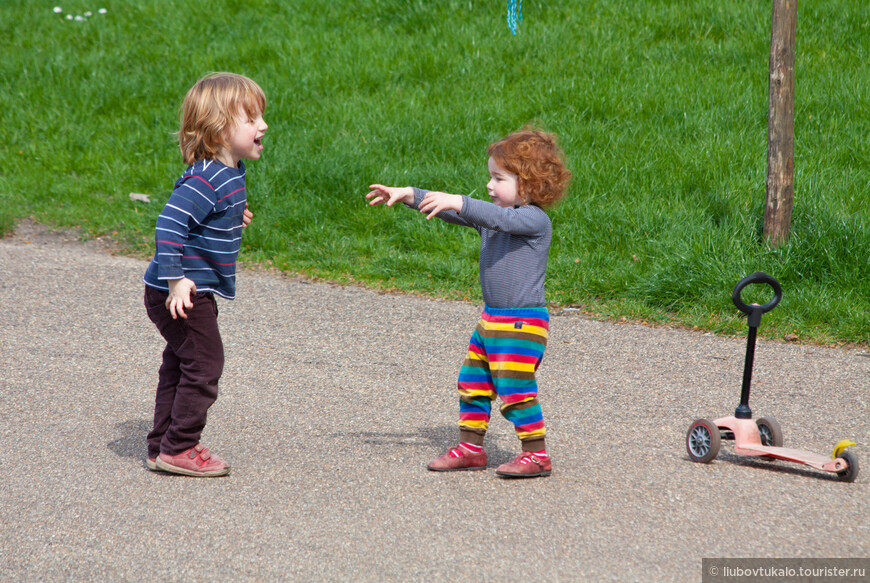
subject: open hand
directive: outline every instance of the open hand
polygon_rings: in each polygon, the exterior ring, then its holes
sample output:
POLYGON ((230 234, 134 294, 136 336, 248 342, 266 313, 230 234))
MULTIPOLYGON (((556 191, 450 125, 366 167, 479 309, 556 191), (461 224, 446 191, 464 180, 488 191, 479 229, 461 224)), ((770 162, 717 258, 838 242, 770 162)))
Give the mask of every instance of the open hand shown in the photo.
POLYGON ((441 212, 452 210, 458 212, 462 211, 462 196, 434 191, 430 191, 424 197, 419 207, 420 212, 427 213, 427 221, 441 212))
POLYGON ((385 203, 388 207, 398 202, 402 202, 408 204, 412 204, 414 200, 413 188, 409 187, 390 187, 378 184, 373 184, 368 187, 372 190, 366 195, 366 199, 371 199, 368 205, 373 206, 385 203))

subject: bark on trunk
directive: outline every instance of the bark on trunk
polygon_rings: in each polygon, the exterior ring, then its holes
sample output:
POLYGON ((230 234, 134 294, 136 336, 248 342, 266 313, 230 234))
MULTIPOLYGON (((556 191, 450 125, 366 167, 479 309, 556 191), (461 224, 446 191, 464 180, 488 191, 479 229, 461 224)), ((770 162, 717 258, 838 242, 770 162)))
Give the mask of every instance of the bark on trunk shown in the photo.
POLYGON ((764 221, 764 239, 771 245, 776 247, 786 243, 789 237, 793 203, 794 115, 794 85, 797 0, 773 0, 769 70, 769 102, 766 198, 764 221))

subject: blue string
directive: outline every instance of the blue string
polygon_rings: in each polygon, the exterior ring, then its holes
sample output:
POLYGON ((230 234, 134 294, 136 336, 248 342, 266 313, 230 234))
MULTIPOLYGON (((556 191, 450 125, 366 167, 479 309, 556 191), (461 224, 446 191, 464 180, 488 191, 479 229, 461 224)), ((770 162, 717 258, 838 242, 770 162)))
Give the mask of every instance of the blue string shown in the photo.
POLYGON ((507 23, 513 35, 517 34, 518 23, 522 21, 522 0, 507 0, 507 23))

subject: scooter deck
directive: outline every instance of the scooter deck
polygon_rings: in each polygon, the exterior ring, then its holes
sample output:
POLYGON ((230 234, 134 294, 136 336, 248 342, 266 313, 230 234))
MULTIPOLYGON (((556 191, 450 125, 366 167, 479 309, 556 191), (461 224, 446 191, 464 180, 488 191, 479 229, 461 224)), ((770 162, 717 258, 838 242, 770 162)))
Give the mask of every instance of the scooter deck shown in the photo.
POLYGON ((766 456, 787 461, 805 464, 820 470, 831 472, 837 472, 846 469, 847 465, 841 458, 832 459, 826 456, 812 452, 801 450, 788 448, 748 444, 743 446, 737 445, 734 447, 737 454, 749 456, 766 456))
POLYGON ((792 462, 801 463, 823 471, 836 472, 842 471, 848 467, 847 463, 840 458, 832 459, 824 455, 808 451, 789 448, 762 445, 759 431, 755 422, 750 419, 740 419, 731 416, 717 419, 713 422, 721 429, 726 428, 734 433, 735 451, 738 455, 751 456, 765 456, 792 462))

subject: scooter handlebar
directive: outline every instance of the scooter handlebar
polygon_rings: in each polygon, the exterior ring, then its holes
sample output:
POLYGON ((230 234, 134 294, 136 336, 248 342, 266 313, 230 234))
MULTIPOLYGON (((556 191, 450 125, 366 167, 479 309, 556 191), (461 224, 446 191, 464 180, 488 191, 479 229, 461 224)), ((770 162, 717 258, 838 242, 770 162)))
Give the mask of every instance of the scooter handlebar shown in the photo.
POLYGON ((781 286, 777 280, 768 274, 759 271, 745 277, 738 282, 733 291, 732 296, 732 301, 738 309, 749 316, 749 326, 757 328, 760 324, 761 319, 761 315, 770 311, 779 303, 782 298, 782 290, 781 286), (749 305, 742 301, 740 296, 743 289, 749 285, 759 283, 768 284, 773 288, 774 296, 771 300, 762 305, 749 305))

